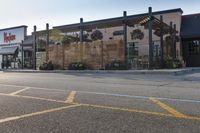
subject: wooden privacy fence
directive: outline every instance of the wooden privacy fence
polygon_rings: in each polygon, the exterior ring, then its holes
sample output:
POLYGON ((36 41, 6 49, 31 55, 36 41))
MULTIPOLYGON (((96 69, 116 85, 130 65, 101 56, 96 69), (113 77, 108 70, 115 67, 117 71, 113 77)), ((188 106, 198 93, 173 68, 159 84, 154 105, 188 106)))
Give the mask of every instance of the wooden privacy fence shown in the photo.
POLYGON ((81 42, 61 45, 50 45, 48 49, 48 57, 49 61, 53 61, 52 62, 56 68, 57 69, 67 69, 70 64, 76 62, 81 62, 87 65, 91 69, 101 69, 105 67, 105 65, 110 63, 115 60, 118 60, 124 62, 124 48, 123 41, 121 40, 112 40, 108 41, 101 41, 87 42, 79 43, 81 42))

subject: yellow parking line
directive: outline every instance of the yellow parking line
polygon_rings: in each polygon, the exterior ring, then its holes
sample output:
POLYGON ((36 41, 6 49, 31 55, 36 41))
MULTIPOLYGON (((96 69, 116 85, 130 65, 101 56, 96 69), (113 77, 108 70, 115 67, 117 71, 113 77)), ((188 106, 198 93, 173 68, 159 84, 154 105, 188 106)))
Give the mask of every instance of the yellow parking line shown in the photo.
POLYGON ((16 95, 20 93, 29 89, 30 89, 30 87, 26 87, 26 88, 20 90, 10 93, 10 95, 16 95))
POLYGON ((158 105, 162 108, 166 110, 173 115, 177 117, 187 117, 187 116, 181 113, 169 106, 163 103, 156 99, 152 98, 149 99, 158 105))
POLYGON ((32 113, 18 116, 10 117, 4 119, 0 119, 0 124, 3 123, 12 121, 17 120, 24 118, 35 116, 42 115, 43 114, 50 113, 63 110, 76 107, 81 106, 81 104, 75 104, 77 105, 73 105, 62 107, 57 108, 41 111, 32 113))
MULTIPOLYGON (((79 103, 83 106, 90 107, 98 108, 109 109, 113 110, 122 111, 133 113, 139 113, 149 115, 159 116, 172 117, 177 119, 181 119, 196 120, 200 120, 200 117, 187 116, 183 117, 174 116, 173 114, 167 114, 155 112, 144 111, 140 110, 130 109, 122 108, 107 106, 97 105, 89 104, 85 104, 79 103)), ((80 104, 78 103, 72 103, 75 104, 80 104)))
MULTIPOLYGON (((121 108, 108 106, 97 105, 89 104, 83 104, 81 103, 82 106, 94 107, 99 108, 109 109, 113 110, 124 111, 128 112, 141 113, 151 115, 166 116, 173 116, 171 114, 167 114, 154 112, 145 111, 132 109, 121 108)), ((76 104, 80 104, 78 103, 73 103, 76 104)))
MULTIPOLYGON (((196 120, 200 120, 200 117, 191 116, 187 116, 179 112, 165 104, 155 99, 151 98, 151 100, 157 103, 158 105, 167 110, 170 111, 171 114, 167 114, 156 112, 142 111, 144 110, 129 109, 116 107, 108 106, 97 105, 89 104, 79 103, 75 103, 74 100, 76 93, 75 91, 72 91, 69 95, 66 101, 57 100, 51 99, 42 98, 29 96, 16 95, 12 95, 8 94, 0 93, 0 95, 5 96, 21 98, 30 99, 40 100, 53 102, 62 103, 68 103, 73 104, 72 107, 77 105, 82 106, 98 108, 110 109, 113 110, 124 111, 134 113, 140 113, 148 115, 160 116, 171 117, 181 119, 196 120)), ((32 116, 39 114, 43 114, 45 112, 54 112, 54 111, 66 109, 66 107, 60 107, 62 108, 53 109, 45 111, 40 112, 32 113, 34 115, 28 114, 28 116, 24 115, 21 116, 11 117, 4 119, 0 119, 0 123, 7 122, 7 121, 11 121, 27 117, 32 116)), ((67 106, 67 108, 69 107, 71 106, 67 106)))
POLYGON ((76 92, 77 91, 71 91, 65 102, 68 103, 73 103, 75 98, 76 92))

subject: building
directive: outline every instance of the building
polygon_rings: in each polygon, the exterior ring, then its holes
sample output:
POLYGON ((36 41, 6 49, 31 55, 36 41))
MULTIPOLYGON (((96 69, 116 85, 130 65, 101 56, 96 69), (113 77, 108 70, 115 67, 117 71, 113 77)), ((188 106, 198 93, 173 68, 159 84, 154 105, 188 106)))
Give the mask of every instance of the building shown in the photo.
POLYGON ((200 14, 192 14, 190 15, 186 15, 182 16, 181 34, 181 38, 182 42, 181 41, 182 47, 182 52, 183 58, 185 61, 187 66, 190 67, 200 67, 200 32, 200 14))
POLYGON ((28 35, 27 37, 27 26, 23 25, 21 26, 13 27, 4 29, 0 29, 0 69, 20 69, 25 67, 26 68, 32 68, 32 46, 33 44, 31 39, 31 42, 28 35))
POLYGON ((0 66, 1 69, 8 68, 20 68, 20 67, 22 60, 21 51, 20 47, 22 43, 27 35, 27 26, 23 25, 23 26, 14 27, 10 28, 2 29, 0 31, 0 66))
MULTIPOLYGON (((183 15, 182 16, 183 12, 181 8, 167 10, 163 11, 153 12, 151 16, 155 17, 159 22, 162 16, 163 25, 168 25, 172 29, 176 30, 175 36, 168 30, 163 30, 163 52, 161 50, 161 37, 159 34, 160 27, 156 23, 152 22, 153 33, 152 38, 153 50, 152 48, 154 61, 155 63, 155 58, 161 58, 161 54, 163 53, 164 58, 171 58, 178 59, 182 64, 182 66, 186 65, 188 67, 199 67, 200 65, 199 58, 200 60, 200 14, 183 15)), ((89 40, 92 33, 97 29, 103 33, 102 41, 115 40, 126 40, 127 46, 127 61, 131 64, 131 68, 135 68, 138 60, 142 59, 149 60, 149 31, 148 24, 142 24, 145 20, 149 15, 149 13, 143 13, 145 14, 140 14, 120 17, 107 19, 88 22, 85 22, 81 19, 80 23, 68 25, 58 26, 54 27, 54 29, 57 29, 66 34, 76 35, 81 33, 89 35, 89 40), (124 38, 124 23, 125 19, 127 28, 126 33, 126 37, 124 38), (133 32, 139 32, 136 34, 133 32)), ((163 27, 164 29, 167 27, 163 27)))
POLYGON ((46 30, 34 32, 31 36, 26 36, 26 26, 23 26, 5 29, 0 30, 0 36, 1 40, 0 45, 0 60, 3 68, 38 68, 44 62, 52 61, 56 65, 62 65, 64 70, 70 63, 79 61, 84 62, 91 62, 90 65, 97 64, 93 69, 100 69, 105 68, 106 64, 117 59, 121 61, 127 65, 129 69, 168 68, 167 63, 171 62, 173 68, 175 62, 177 64, 183 67, 185 66, 190 67, 199 67, 200 65, 199 58, 200 60, 200 14, 182 15, 183 13, 181 8, 152 12, 150 7, 148 13, 132 15, 128 15, 124 12, 123 16, 119 17, 93 21, 88 22, 84 22, 82 18, 80 19, 80 23, 66 25, 56 26, 49 30, 48 25, 46 30), (82 56, 84 58, 76 58, 74 52, 80 52, 78 56, 82 56), (93 52, 85 54, 80 48, 93 52), (104 43, 110 45, 101 46, 100 41, 104 43), (57 53, 53 55, 51 51, 57 51, 57 53), (100 56, 102 57, 93 59, 95 56, 100 56), (93 46, 92 47, 88 47, 87 43, 93 46), (109 55, 104 51, 112 53, 109 55), (68 47, 68 44, 75 47, 68 47), (119 46, 114 46, 115 44, 119 44, 119 46), (86 46, 81 46, 80 44, 86 45, 86 46), (121 42, 123 43, 121 48, 121 42), (60 45, 59 48, 56 46, 60 45))
POLYGON ((156 68, 162 68, 156 66, 161 66, 162 58, 173 58, 173 60, 177 59, 181 61, 183 60, 181 53, 181 41, 177 39, 173 39, 173 37, 179 38, 181 29, 182 17, 182 13, 183 13, 182 9, 178 8, 179 9, 166 10, 164 11, 152 12, 141 14, 127 16, 125 11, 122 17, 106 19, 88 22, 83 22, 83 19, 80 20, 80 23, 68 25, 57 26, 53 28, 61 31, 62 35, 74 36, 79 36, 80 40, 84 42, 84 36, 87 35, 87 40, 93 41, 92 36, 93 33, 98 30, 102 33, 102 41, 123 40, 125 49, 127 49, 123 52, 125 56, 124 62, 128 65, 130 69, 146 69, 150 67, 150 66, 156 68), (150 14, 151 16, 151 27, 148 26, 149 22, 150 14), (161 33, 161 25, 163 29, 162 35, 158 35, 161 33), (171 43, 166 43, 166 37, 171 43), (151 35, 149 31, 149 27, 151 31, 151 35), (159 19, 162 15, 162 20, 159 19), (160 43, 162 39, 162 44, 160 43))

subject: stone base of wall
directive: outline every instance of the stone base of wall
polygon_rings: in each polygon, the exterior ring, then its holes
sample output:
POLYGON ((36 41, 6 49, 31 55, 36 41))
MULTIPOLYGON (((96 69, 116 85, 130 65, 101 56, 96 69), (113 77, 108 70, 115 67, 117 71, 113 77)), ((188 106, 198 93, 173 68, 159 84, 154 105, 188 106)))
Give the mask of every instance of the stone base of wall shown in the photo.
POLYGON ((124 48, 123 41, 121 40, 113 40, 109 41, 100 41, 90 42, 78 43, 74 43, 62 45, 53 45, 48 48, 48 58, 56 67, 56 69, 67 69, 70 64, 74 62, 81 62, 85 64, 91 69, 102 69, 106 66, 105 65, 110 63, 115 60, 119 60, 123 62, 124 62, 124 48))
POLYGON ((36 52, 36 69, 39 70, 39 67, 43 65, 45 62, 46 64, 46 52, 36 52))

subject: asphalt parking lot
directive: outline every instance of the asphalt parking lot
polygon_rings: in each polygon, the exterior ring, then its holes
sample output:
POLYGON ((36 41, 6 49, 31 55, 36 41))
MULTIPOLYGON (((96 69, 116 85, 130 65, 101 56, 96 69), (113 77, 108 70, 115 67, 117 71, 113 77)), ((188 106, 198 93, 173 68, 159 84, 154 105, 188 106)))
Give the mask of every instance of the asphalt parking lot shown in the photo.
POLYGON ((123 77, 119 78, 110 77, 109 79, 103 79, 106 75, 91 77, 91 75, 68 75, 46 74, 0 74, 0 132, 5 133, 49 133, 53 132, 64 133, 92 133, 96 132, 101 133, 125 133, 135 133, 148 132, 153 133, 157 132, 162 133, 200 133, 200 92, 200 88, 198 82, 186 82, 179 79, 173 80, 162 79, 162 80, 143 78, 135 76, 135 79, 128 79, 123 77), (94 82, 98 79, 98 82, 94 82))

